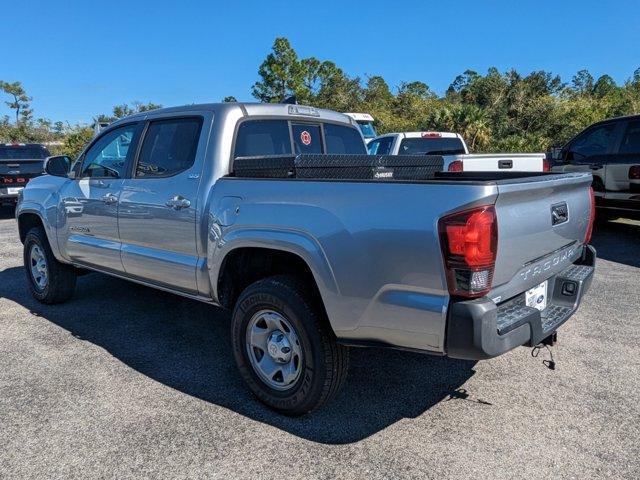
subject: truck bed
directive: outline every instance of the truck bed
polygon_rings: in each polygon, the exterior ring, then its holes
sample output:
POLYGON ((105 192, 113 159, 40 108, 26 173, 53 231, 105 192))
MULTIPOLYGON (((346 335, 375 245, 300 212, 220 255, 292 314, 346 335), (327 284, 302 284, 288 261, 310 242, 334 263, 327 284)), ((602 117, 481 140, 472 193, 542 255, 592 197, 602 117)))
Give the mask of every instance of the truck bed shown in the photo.
POLYGON ((571 265, 580 256, 590 218, 590 175, 534 172, 434 172, 427 178, 351 178, 346 174, 341 178, 302 178, 296 175, 272 175, 267 171, 250 178, 237 171, 216 183, 216 197, 210 204, 223 205, 211 215, 233 230, 235 236, 246 227, 254 231, 257 227, 280 245, 286 244, 292 235, 300 235, 321 260, 332 266, 318 274, 319 281, 338 294, 325 295, 323 299, 338 337, 354 339, 385 339, 392 344, 411 348, 427 344, 437 351, 444 348, 445 314, 449 298, 447 291, 438 222, 442 217, 488 204, 495 208, 498 229, 497 252, 492 290, 486 295, 498 305, 532 288, 571 265), (394 331, 389 324, 389 304, 417 303, 430 309, 429 321, 408 308, 406 319, 393 310, 394 321, 411 331, 411 335, 394 331), (570 214, 564 222, 552 226, 553 207, 563 204, 570 214), (273 232, 286 232, 282 238, 273 232))

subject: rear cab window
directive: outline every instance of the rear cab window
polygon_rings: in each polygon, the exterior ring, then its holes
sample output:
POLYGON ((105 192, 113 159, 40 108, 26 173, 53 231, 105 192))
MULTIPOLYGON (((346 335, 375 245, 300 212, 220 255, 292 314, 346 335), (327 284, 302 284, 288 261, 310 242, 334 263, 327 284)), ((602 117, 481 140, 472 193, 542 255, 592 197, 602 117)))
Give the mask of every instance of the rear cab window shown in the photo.
POLYGON ((359 131, 355 128, 328 123, 324 123, 325 140, 327 153, 336 154, 366 154, 366 149, 359 131))
POLYGON ((444 155, 465 154, 464 145, 460 139, 456 137, 445 138, 439 137, 425 137, 421 138, 405 138, 401 141, 398 154, 401 155, 444 155))
POLYGON ((323 153, 321 129, 321 125, 303 124, 292 124, 291 127, 293 141, 295 154, 319 154, 323 153))
POLYGON ((0 145, 0 161, 13 160, 43 160, 50 155, 47 149, 41 146, 19 145, 14 145, 11 144, 7 145, 0 145))
POLYGON ((365 144, 359 131, 354 127, 347 125, 324 122, 308 122, 271 119, 257 119, 242 121, 237 131, 233 157, 264 156, 302 154, 366 154, 365 144))
POLYGON ((280 155, 291 154, 291 142, 288 122, 277 120, 252 120, 241 123, 237 131, 234 158, 241 157, 268 155, 280 155))

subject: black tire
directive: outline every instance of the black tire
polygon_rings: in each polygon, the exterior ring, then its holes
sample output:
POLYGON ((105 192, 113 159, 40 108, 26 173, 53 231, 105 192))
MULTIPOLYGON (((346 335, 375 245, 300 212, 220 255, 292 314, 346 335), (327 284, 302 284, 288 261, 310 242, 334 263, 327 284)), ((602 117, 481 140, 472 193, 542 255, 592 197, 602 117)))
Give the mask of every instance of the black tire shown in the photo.
POLYGON ((337 394, 345 380, 348 367, 348 348, 338 344, 321 305, 317 304, 303 283, 297 281, 294 277, 282 275, 271 277, 255 282, 244 290, 236 303, 232 318, 232 339, 234 356, 241 375, 252 392, 266 405, 286 415, 297 416, 310 412, 323 406, 337 394), (247 328, 252 317, 258 312, 266 309, 275 311, 284 317, 294 328, 301 345, 303 355, 302 368, 299 378, 285 391, 280 391, 273 388, 260 378, 250 361, 247 345, 247 328))
POLYGON ((42 227, 33 227, 25 236, 23 255, 25 269, 28 282, 32 295, 39 301, 45 304, 52 304, 61 303, 69 299, 74 293, 76 282, 76 275, 73 267, 57 261, 52 251, 45 233, 42 227), (43 253, 46 261, 47 277, 46 285, 42 287, 37 283, 32 273, 31 266, 31 251, 36 245, 43 253))

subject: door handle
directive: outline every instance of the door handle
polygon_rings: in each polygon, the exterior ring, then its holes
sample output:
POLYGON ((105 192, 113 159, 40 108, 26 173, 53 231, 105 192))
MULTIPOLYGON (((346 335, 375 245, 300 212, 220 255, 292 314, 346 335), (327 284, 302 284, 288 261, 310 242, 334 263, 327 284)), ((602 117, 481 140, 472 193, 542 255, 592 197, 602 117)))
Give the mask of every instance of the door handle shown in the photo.
POLYGON ((168 200, 165 204, 166 206, 173 209, 178 210, 190 207, 191 203, 189 200, 179 195, 177 195, 168 200))
POLYGON ((118 196, 117 196, 112 193, 107 194, 100 198, 104 203, 109 205, 114 204, 118 202, 118 196))
POLYGON ((592 170, 598 170, 603 168, 603 166, 599 164, 593 164, 592 166, 591 164, 589 168, 592 170))

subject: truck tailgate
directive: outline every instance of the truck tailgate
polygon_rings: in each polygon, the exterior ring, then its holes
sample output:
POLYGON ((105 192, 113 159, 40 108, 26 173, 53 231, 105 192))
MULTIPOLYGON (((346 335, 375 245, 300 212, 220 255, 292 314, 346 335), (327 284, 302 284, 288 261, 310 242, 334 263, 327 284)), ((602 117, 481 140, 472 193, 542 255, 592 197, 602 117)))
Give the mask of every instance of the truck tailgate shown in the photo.
POLYGON ((590 186, 592 179, 591 174, 577 173, 576 174, 548 175, 498 182, 498 197, 495 205, 498 222, 498 249, 493 282, 494 289, 508 283, 511 288, 498 289, 503 296, 510 293, 517 293, 541 282, 569 264, 578 256, 589 225, 591 202, 590 186))
POLYGON ((4 159, 0 161, 0 187, 5 186, 26 184, 29 179, 42 174, 43 172, 43 159, 4 159))
POLYGON ((464 171, 497 171, 506 170, 504 171, 538 172, 543 171, 543 161, 546 154, 511 154, 507 153, 503 154, 476 154, 460 155, 457 159, 462 160, 464 167, 464 171))

